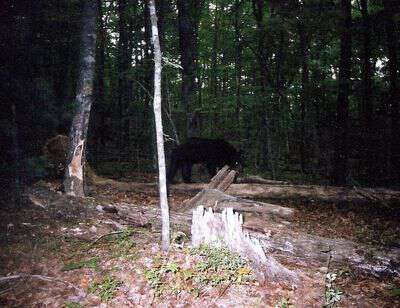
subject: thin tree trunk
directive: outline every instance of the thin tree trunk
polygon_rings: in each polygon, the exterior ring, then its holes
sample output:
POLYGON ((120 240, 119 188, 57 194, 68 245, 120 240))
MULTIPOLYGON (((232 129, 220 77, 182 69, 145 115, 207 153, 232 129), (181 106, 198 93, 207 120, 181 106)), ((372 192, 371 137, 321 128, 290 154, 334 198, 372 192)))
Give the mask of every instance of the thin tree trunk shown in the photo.
POLYGON ((195 110, 197 100, 196 98, 198 90, 198 87, 195 79, 197 71, 197 41, 200 16, 204 1, 202 0, 177 0, 179 27, 179 37, 181 64, 183 69, 182 78, 182 103, 185 109, 186 117, 186 133, 187 137, 192 137, 198 133, 197 120, 195 110))
MULTIPOLYGON (((213 34, 211 62, 211 68, 210 72, 211 74, 210 78, 211 86, 210 88, 212 93, 212 100, 214 107, 218 106, 218 82, 217 75, 218 77, 217 64, 217 55, 219 51, 218 49, 219 41, 219 14, 218 9, 219 11, 218 1, 215 1, 214 17, 213 24, 213 34)), ((216 120, 221 119, 217 115, 216 120)), ((216 108, 214 112, 217 112, 216 108)))
POLYGON ((119 125, 118 132, 119 136, 118 140, 119 160, 122 161, 124 152, 125 152, 126 129, 125 125, 126 119, 125 120, 127 106, 129 101, 128 88, 127 72, 129 68, 128 47, 128 33, 127 10, 127 0, 118 0, 118 18, 119 16, 118 25, 119 38, 118 43, 118 99, 119 125))
POLYGON ((351 70, 351 29, 352 25, 351 14, 351 0, 341 0, 341 13, 340 38, 341 44, 339 73, 338 88, 338 96, 336 120, 335 154, 334 160, 333 183, 335 185, 345 185, 346 183, 348 172, 348 159, 349 155, 348 142, 348 135, 349 103, 350 80, 351 70))
POLYGON ((153 93, 153 85, 152 81, 153 75, 153 50, 149 49, 151 44, 152 31, 150 19, 150 14, 149 1, 145 0, 144 3, 144 26, 145 30, 144 34, 144 38, 147 47, 144 48, 144 52, 145 86, 147 90, 144 96, 145 98, 145 105, 146 107, 144 111, 144 125, 143 129, 145 132, 150 125, 149 135, 148 138, 151 140, 149 149, 148 150, 151 154, 153 166, 153 170, 156 170, 158 162, 157 163, 156 137, 154 133, 155 131, 155 122, 154 115, 151 111, 151 105, 152 97, 148 93, 153 93))
POLYGON ((96 21, 98 10, 98 4, 97 0, 89 0, 85 2, 83 19, 81 57, 81 66, 77 90, 76 100, 77 108, 72 124, 70 134, 70 144, 66 170, 64 180, 64 189, 66 194, 80 197, 84 197, 84 173, 85 155, 84 155, 86 143, 88 126, 90 116, 90 112, 93 98, 93 83, 95 68, 96 29, 96 21))
POLYGON ((273 178, 275 178, 275 167, 272 148, 272 138, 270 130, 270 109, 266 100, 267 94, 267 87, 270 80, 268 70, 268 55, 266 45, 266 34, 264 22, 264 0, 252 0, 253 14, 255 18, 258 36, 258 40, 257 53, 260 72, 261 77, 260 81, 262 97, 261 112, 261 139, 262 162, 263 166, 271 169, 273 178))
POLYGON ((363 56, 362 73, 363 77, 362 84, 363 86, 361 115, 362 127, 362 138, 363 148, 361 149, 363 154, 362 160, 363 168, 365 171, 369 183, 374 182, 376 174, 373 167, 375 163, 374 156, 374 145, 372 132, 373 118, 372 120, 373 108, 373 104, 372 100, 373 96, 372 87, 372 68, 370 59, 371 57, 370 28, 370 23, 368 11, 368 0, 360 0, 361 7, 363 31, 363 56))
POLYGON ((240 115, 242 106, 241 105, 241 85, 242 63, 242 48, 243 50, 241 39, 241 28, 240 15, 242 2, 239 0, 235 0, 235 3, 233 7, 234 11, 234 18, 235 40, 235 84, 236 90, 235 94, 236 106, 236 120, 238 127, 237 131, 240 135, 241 132, 241 120, 240 115))
POLYGON ((104 88, 105 54, 106 36, 106 32, 105 25, 103 19, 103 12, 101 0, 97 0, 98 2, 98 34, 99 32, 98 41, 96 52, 96 71, 94 91, 95 95, 95 103, 93 107, 92 117, 91 121, 93 121, 92 125, 95 140, 94 151, 94 156, 95 162, 97 162, 101 153, 105 146, 105 133, 104 129, 105 125, 105 110, 104 99, 105 95, 104 88))
POLYGON ((389 92, 389 101, 391 121, 391 133, 390 154, 393 176, 397 183, 400 183, 400 135, 399 131, 400 125, 399 102, 399 90, 397 54, 397 42, 396 27, 394 19, 394 10, 395 3, 388 0, 383 0, 385 16, 386 39, 388 52, 388 66, 390 87, 389 92))
POLYGON ((165 157, 164 152, 163 128, 162 123, 161 98, 161 84, 162 56, 158 33, 156 12, 154 0, 149 0, 150 17, 152 26, 152 40, 154 48, 154 60, 155 64, 154 71, 154 110, 156 130, 158 159, 159 177, 159 189, 162 226, 162 248, 164 251, 168 251, 170 243, 170 231, 169 212, 167 196, 166 177, 165 157))
MULTIPOLYGON (((308 52, 309 44, 309 36, 306 32, 304 13, 302 12, 299 22, 299 31, 301 59, 301 84, 300 107, 300 128, 301 132, 300 149, 300 160, 301 170, 303 173, 307 172, 308 166, 308 162, 306 150, 307 146, 306 141, 306 106, 308 99, 308 94, 309 72, 308 66, 309 50, 308 52)), ((303 12, 304 8, 301 8, 303 12)))

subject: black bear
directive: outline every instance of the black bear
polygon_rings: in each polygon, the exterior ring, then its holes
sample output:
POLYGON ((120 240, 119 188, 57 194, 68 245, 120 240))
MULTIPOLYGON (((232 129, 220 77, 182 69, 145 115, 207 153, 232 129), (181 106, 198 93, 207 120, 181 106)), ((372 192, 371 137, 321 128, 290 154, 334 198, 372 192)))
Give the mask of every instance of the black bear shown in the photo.
POLYGON ((189 138, 186 143, 184 143, 178 146, 172 151, 171 156, 170 165, 167 174, 167 183, 172 183, 178 169, 182 169, 182 177, 185 183, 190 183, 191 181, 192 166, 199 163, 207 165, 206 166, 211 179, 216 174, 217 168, 219 169, 228 164, 232 169, 241 163, 241 155, 233 146, 224 140, 220 139, 189 138))

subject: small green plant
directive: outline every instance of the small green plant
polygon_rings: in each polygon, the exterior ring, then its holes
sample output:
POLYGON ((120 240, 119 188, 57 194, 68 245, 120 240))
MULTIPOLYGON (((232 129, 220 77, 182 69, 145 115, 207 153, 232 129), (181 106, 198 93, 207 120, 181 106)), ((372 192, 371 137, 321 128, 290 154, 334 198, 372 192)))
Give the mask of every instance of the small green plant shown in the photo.
POLYGON ((98 294, 101 300, 107 302, 113 298, 115 294, 115 292, 122 283, 119 281, 114 277, 110 276, 106 276, 100 283, 96 282, 91 284, 89 287, 88 291, 89 293, 98 294))
POLYGON ((197 264, 197 266, 200 271, 205 271, 210 269, 214 270, 221 269, 229 271, 237 271, 242 268, 246 266, 246 260, 241 257, 237 254, 233 253, 225 247, 217 248, 211 247, 207 245, 201 245, 200 247, 189 250, 192 255, 199 255, 204 257, 204 261, 197 264))
POLYGON ((113 256, 116 257, 121 257, 125 259, 135 260, 137 257, 137 251, 134 250, 135 243, 133 242, 131 237, 134 231, 132 228, 126 228, 122 233, 118 234, 118 235, 115 241, 116 246, 117 246, 115 251, 114 252, 113 256))
POLYGON ((282 298, 274 307, 275 308, 288 308, 292 306, 290 302, 290 299, 286 297, 282 298))
POLYGON ((74 302, 67 302, 64 304, 64 308, 80 308, 83 306, 79 304, 80 303, 74 302))
POLYGON ((337 278, 337 274, 333 273, 328 273, 326 274, 325 285, 325 307, 330 308, 335 307, 341 299, 341 295, 344 293, 335 287, 335 281, 337 278))
POLYGON ((99 257, 95 257, 88 260, 83 260, 76 262, 69 263, 64 265, 62 269, 62 271, 68 271, 83 268, 89 268, 98 269, 98 264, 100 260, 99 257))
POLYGON ((190 268, 188 268, 183 265, 179 264, 175 261, 169 262, 160 258, 155 258, 152 268, 145 272, 145 276, 153 290, 155 290, 155 295, 159 296, 167 291, 171 293, 178 293, 183 290, 189 291, 197 297, 200 293, 201 289, 208 285, 214 287, 224 285, 228 286, 234 283, 239 284, 250 280, 251 269, 247 265, 246 260, 224 248, 214 248, 207 246, 202 246, 195 249, 185 250, 194 258, 201 259, 190 268))
POLYGON ((393 296, 398 297, 400 297, 400 288, 394 288, 390 290, 390 294, 393 296))

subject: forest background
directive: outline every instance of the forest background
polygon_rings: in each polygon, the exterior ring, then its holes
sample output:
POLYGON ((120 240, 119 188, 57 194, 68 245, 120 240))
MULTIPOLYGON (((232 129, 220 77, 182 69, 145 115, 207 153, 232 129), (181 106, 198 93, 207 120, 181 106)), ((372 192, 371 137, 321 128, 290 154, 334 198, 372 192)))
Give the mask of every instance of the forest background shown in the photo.
MULTIPOLYGON (((245 171, 279 179, 290 179, 294 182, 344 185, 395 186, 400 183, 399 86, 399 59, 398 55, 400 14, 400 2, 393 0, 340 0, 274 1, 216 0, 188 1, 157 0, 160 37, 164 58, 163 79, 163 113, 167 151, 190 136, 226 139, 245 153, 245 171)), ((0 156, 1 180, 4 188, 15 175, 26 182, 49 176, 42 150, 46 140, 57 134, 68 134, 75 105, 75 94, 80 65, 79 60, 82 2, 77 0, 45 1, 9 1, 2 1, 0 32, 1 39, 0 120, 1 151, 0 156)), ((118 0, 112 1, 103 0, 100 5, 93 108, 91 115, 86 158, 100 174, 123 177, 132 172, 155 172, 155 143, 152 104, 153 61, 150 23, 147 1, 118 0)))

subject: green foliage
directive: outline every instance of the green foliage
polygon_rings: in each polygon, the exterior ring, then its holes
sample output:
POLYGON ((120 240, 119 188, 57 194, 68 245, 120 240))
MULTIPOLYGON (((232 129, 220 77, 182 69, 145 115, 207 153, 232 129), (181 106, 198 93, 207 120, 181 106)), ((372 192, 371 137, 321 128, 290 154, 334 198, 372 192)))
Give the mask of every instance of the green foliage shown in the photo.
POLYGON ((76 302, 68 302, 64 304, 64 308, 79 308, 83 307, 83 306, 76 302))
POLYGON ((195 249, 191 249, 186 252, 194 259, 199 258, 197 262, 188 268, 187 265, 180 264, 175 261, 170 261, 159 258, 155 258, 152 268, 146 271, 145 276, 157 296, 167 293, 178 293, 185 290, 197 296, 200 294, 202 288, 206 286, 218 287, 223 285, 240 284, 246 281, 251 281, 251 270, 247 265, 246 260, 224 248, 213 248, 205 245, 195 249))
POLYGON ((99 257, 95 257, 87 260, 83 260, 66 264, 63 266, 62 271, 69 271, 82 268, 89 268, 96 269, 96 271, 99 267, 98 264, 100 260, 100 258, 99 257))
POLYGON ((93 283, 89 286, 88 292, 91 293, 99 295, 100 299, 103 301, 107 302, 113 298, 117 289, 122 285, 122 282, 118 281, 115 277, 110 276, 106 276, 101 282, 97 282, 93 283))
POLYGON ((284 297, 284 298, 281 299, 278 304, 275 305, 274 308, 289 308, 294 306, 291 303, 289 298, 284 297))
POLYGON ((230 271, 235 271, 245 266, 246 265, 246 261, 238 255, 232 252, 228 249, 224 247, 220 248, 216 248, 206 245, 201 245, 200 247, 191 249, 190 252, 193 255, 199 255, 204 257, 204 262, 198 263, 199 270, 206 271, 210 269, 216 271, 219 269, 230 271))
POLYGON ((137 252, 135 248, 135 244, 133 240, 132 239, 133 229, 128 227, 123 232, 123 233, 117 235, 117 238, 115 242, 116 246, 116 248, 114 252, 114 256, 117 257, 121 257, 127 259, 132 260, 136 259, 137 255, 137 252))
POLYGON ((398 297, 400 297, 400 288, 394 288, 390 290, 390 294, 393 296, 398 297))
POLYGON ((335 281, 337 278, 337 274, 333 273, 328 273, 326 274, 325 287, 325 307, 332 308, 332 307, 336 307, 340 300, 341 300, 341 295, 344 293, 336 287, 335 286, 335 281))
MULTIPOLYGON (((264 5, 262 23, 265 34, 258 31, 251 1, 221 0, 204 2, 198 30, 198 50, 192 51, 198 55, 196 75, 200 87, 195 108, 199 116, 199 136, 225 138, 244 149, 247 155, 247 170, 279 178, 290 176, 297 182, 323 182, 328 180, 334 143, 340 49, 340 37, 338 29, 339 7, 335 1, 276 1, 272 7, 264 5), (300 104, 303 86, 308 95, 305 118, 306 155, 309 159, 307 173, 300 170, 299 140, 302 134, 300 104), (309 81, 302 85, 302 72, 301 33, 307 38, 309 81), (264 38, 264 45, 259 48, 265 51, 268 75, 266 84, 262 84, 258 44, 264 38), (261 122, 268 115, 268 133, 261 122)), ((68 132, 75 106, 74 98, 79 68, 79 53, 82 1, 72 0, 51 1, 37 0, 30 6, 18 6, 9 10, 12 14, 3 24, 0 32, 5 35, 5 58, 16 60, 2 65, 1 93, 6 93, 5 101, 16 101, 18 132, 24 176, 31 175, 34 179, 48 176, 39 157, 44 141, 55 134, 68 132)), ((102 4, 104 44, 97 46, 95 96, 88 136, 87 159, 100 169, 100 175, 125 177, 136 173, 153 171, 153 161, 151 100, 153 67, 151 55, 147 56, 150 43, 148 29, 142 29, 146 23, 143 2, 127 2, 125 14, 128 37, 127 51, 130 62, 121 68, 119 44, 119 20, 118 5, 106 1, 102 4), (122 91, 118 91, 122 76, 128 86, 122 91)), ((391 140, 388 127, 390 111, 385 109, 388 90, 387 65, 388 57, 382 1, 367 1, 371 22, 371 58, 373 62, 373 122, 376 127, 372 136, 376 148, 377 176, 384 178, 390 166, 386 162, 391 140)), ((182 74, 179 43, 178 14, 173 1, 164 1, 160 29, 164 56, 163 103, 165 135, 174 136, 175 126, 180 139, 185 135, 185 104, 181 102, 182 74)), ((353 52, 350 104, 350 145, 361 136, 360 125, 362 98, 362 75, 363 33, 359 6, 356 2, 353 6, 352 48, 353 52)), ((350 174, 366 185, 371 183, 359 166, 361 146, 356 142, 350 152, 350 174)), ((11 149, 11 133, 14 129, 8 107, 0 111, 0 127, 6 141, 5 149, 11 149)), ((6 175, 13 175, 12 151, 7 150, 0 153, 0 168, 6 175)))

